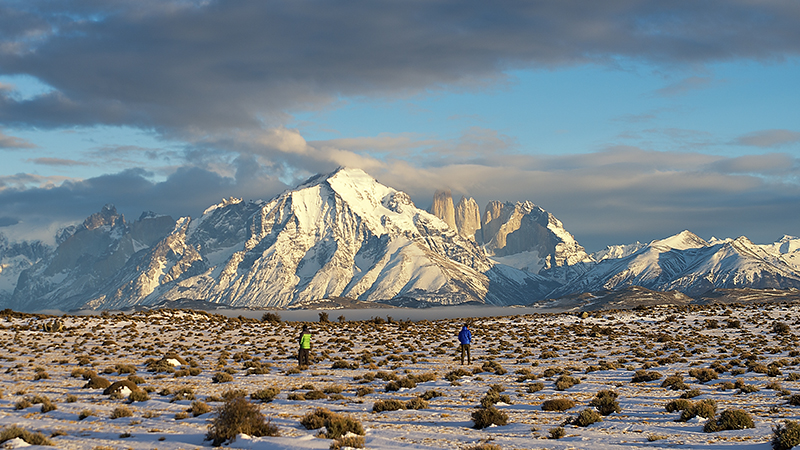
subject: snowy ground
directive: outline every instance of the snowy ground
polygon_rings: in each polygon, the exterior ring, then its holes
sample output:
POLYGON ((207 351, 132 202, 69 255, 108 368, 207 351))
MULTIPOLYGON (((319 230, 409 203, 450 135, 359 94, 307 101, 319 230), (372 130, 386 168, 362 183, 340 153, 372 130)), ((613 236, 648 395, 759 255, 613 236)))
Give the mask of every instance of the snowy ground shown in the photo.
MULTIPOLYGON (((366 430, 366 449, 462 449, 488 441, 503 449, 566 448, 621 449, 652 448, 769 449, 773 425, 800 418, 800 407, 787 404, 789 395, 800 393, 800 359, 796 330, 800 315, 795 305, 711 306, 700 309, 654 308, 641 311, 601 312, 582 319, 573 314, 540 314, 377 324, 370 322, 336 321, 340 311, 330 312, 332 323, 310 323, 314 336, 313 364, 308 370, 296 371, 295 349, 300 323, 273 323, 183 311, 161 311, 128 315, 62 317, 67 330, 47 333, 41 329, 55 317, 16 315, 0 316, 0 427, 16 426, 48 436, 56 447, 67 449, 180 449, 210 446, 204 439, 215 411, 195 416, 186 412, 193 400, 175 400, 175 391, 190 387, 196 400, 217 409, 225 392, 236 389, 251 393, 270 386, 281 390, 273 402, 259 404, 262 412, 279 427, 281 437, 238 437, 229 447, 260 449, 328 449, 332 441, 300 426, 300 417, 320 406, 358 418, 366 430), (704 418, 678 422, 679 411, 667 412, 664 405, 692 388, 700 391, 691 401, 715 399, 718 413, 730 408, 741 408, 753 417, 755 429, 703 433, 704 418), (549 432, 588 407, 596 392, 608 388, 618 393, 621 411, 586 427, 563 425, 566 437, 551 440, 549 432), (150 400, 133 402, 89 388, 77 369, 91 369, 111 382, 128 378, 132 366, 150 400), (491 385, 500 385, 511 401, 495 405, 508 415, 508 425, 474 430, 471 416, 491 385), (447 381, 448 372, 460 368, 455 337, 463 321, 471 320, 474 336, 472 374, 447 381), (394 398, 406 401, 433 389, 441 393, 424 409, 372 413, 374 401, 394 398), (147 371, 145 361, 160 358, 172 350, 188 362, 175 370, 194 368, 198 375, 147 371), (434 378, 410 388, 386 392, 387 381, 371 375, 393 373, 401 378, 413 373, 434 378), (577 405, 564 412, 542 411, 542 402, 554 398, 571 398, 577 405), (690 369, 709 368, 714 363, 720 372, 718 378, 702 384, 688 374, 690 369), (687 386, 683 391, 660 387, 667 376, 681 374, 687 386), (580 379, 580 383, 559 392, 554 383, 562 373, 580 379), (649 382, 631 382, 636 370, 658 371, 660 378, 649 382), (289 400, 311 390, 329 391, 325 400, 289 400), (57 408, 42 413, 42 404, 24 405, 37 397, 47 397, 57 408), (494 361, 506 371, 503 375, 480 370, 486 361, 494 361), (129 408, 133 416, 111 419, 112 411, 121 406, 129 408), (738 380, 759 390, 747 394, 729 385, 738 380), (227 370, 234 381, 212 382, 214 375, 227 370), (355 369, 332 369, 337 359, 359 366, 355 369), (789 325, 788 333, 775 333, 773 326, 777 321, 789 325), (247 375, 259 362, 269 373, 247 375), (358 397, 355 389, 367 387, 375 391, 358 397), (536 381, 545 384, 543 390, 528 389, 536 381), (90 364, 78 365, 81 356, 89 356, 90 364), (762 373, 772 364, 772 374, 762 373)), ((4 445, 24 445, 17 439, 4 445)))

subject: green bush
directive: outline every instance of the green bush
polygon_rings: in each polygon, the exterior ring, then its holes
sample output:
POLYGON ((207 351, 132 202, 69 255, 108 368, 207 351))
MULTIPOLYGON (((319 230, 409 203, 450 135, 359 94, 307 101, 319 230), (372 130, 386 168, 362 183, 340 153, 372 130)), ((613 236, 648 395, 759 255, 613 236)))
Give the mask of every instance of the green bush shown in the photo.
POLYGON ((772 448, 775 450, 788 450, 796 446, 800 445, 800 423, 793 421, 787 420, 783 425, 779 424, 773 427, 773 431, 772 448))
POLYGON ((711 420, 706 423, 703 430, 705 432, 715 432, 727 430, 739 430, 749 428, 755 428, 755 424, 749 414, 742 410, 738 409, 729 409, 722 412, 717 420, 711 420))
POLYGON ((488 407, 490 408, 479 408, 472 413, 472 417, 474 424, 474 428, 479 429, 483 429, 493 425, 503 426, 507 424, 508 419, 508 415, 502 411, 499 410, 493 406, 488 407))
POLYGON ((206 440, 211 440, 213 446, 217 447, 226 442, 231 441, 239 434, 247 434, 253 436, 279 436, 278 427, 267 421, 256 405, 249 402, 243 397, 237 396, 225 402, 217 411, 206 436, 206 440))

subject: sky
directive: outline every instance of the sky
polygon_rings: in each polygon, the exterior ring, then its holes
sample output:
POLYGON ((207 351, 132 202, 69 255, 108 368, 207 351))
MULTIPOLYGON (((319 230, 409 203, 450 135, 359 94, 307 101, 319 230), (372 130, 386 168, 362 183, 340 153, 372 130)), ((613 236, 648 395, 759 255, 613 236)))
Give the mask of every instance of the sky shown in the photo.
POLYGON ((656 1, 370 1, 0 0, 0 232, 12 239, 41 239, 50 243, 58 228, 81 221, 110 202, 131 221, 145 211, 195 217, 222 198, 269 199, 314 174, 329 172, 340 166, 363 168, 380 182, 408 193, 419 208, 428 208, 436 189, 451 189, 455 200, 473 196, 482 208, 490 201, 531 201, 555 215, 590 253, 611 245, 662 239, 687 229, 706 239, 746 236, 757 243, 775 242, 783 236, 800 234, 800 2, 786 0, 656 1))

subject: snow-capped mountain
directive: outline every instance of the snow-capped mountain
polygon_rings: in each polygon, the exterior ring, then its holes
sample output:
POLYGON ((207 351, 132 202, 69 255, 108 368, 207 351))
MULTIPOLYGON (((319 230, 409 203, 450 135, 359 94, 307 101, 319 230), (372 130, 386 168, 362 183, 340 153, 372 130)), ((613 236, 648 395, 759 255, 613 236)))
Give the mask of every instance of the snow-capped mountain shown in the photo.
POLYGON ((737 288, 744 287, 767 288, 800 288, 800 275, 788 262, 786 256, 778 252, 770 253, 761 246, 754 244, 745 237, 708 243, 688 230, 666 239, 653 241, 631 254, 620 258, 605 259, 591 266, 580 276, 550 293, 549 297, 557 297, 584 292, 618 289, 627 286, 639 286, 659 291, 678 291, 688 295, 698 295, 716 288, 737 288))
MULTIPOLYGON (((555 216, 530 202, 508 203, 490 202, 478 229, 478 211, 474 200, 458 202, 454 227, 434 215, 416 207, 405 193, 380 184, 361 170, 341 168, 332 173, 315 177, 269 201, 225 200, 208 208, 199 218, 181 218, 145 213, 131 224, 110 204, 83 222, 59 231, 55 249, 36 243, 13 244, 0 238, 0 306, 24 311, 125 308, 169 303, 281 308, 316 304, 326 298, 411 305, 481 303, 497 305, 525 304, 564 297, 590 301, 578 294, 604 292, 603 299, 616 299, 613 291, 635 286, 670 293, 670 301, 687 301, 676 294, 695 296, 715 288, 800 288, 800 239, 788 236, 773 244, 757 245, 744 238, 705 241, 688 231, 646 244, 615 245, 589 256, 555 216), (468 225, 466 233, 455 228, 468 225)), ((651 295, 649 301, 661 301, 662 296, 651 295)))
POLYGON ((150 304, 165 300, 201 300, 237 307, 284 307, 335 296, 374 301, 401 297, 439 304, 472 302, 501 304, 528 303, 532 293, 540 297, 557 285, 539 277, 493 263, 473 240, 463 238, 440 219, 414 206, 407 194, 380 184, 359 169, 340 169, 333 173, 315 177, 268 202, 245 202, 232 198, 209 208, 197 219, 183 218, 162 223, 160 240, 137 239, 134 231, 148 221, 148 216, 128 226, 111 206, 91 217, 59 246, 53 259, 34 267, 21 276, 15 296, 16 308, 34 309, 33 298, 39 308, 117 308, 150 304))
POLYGON ((51 254, 53 249, 39 241, 10 242, 6 236, 0 233, 0 305, 4 304, 9 302, 16 286, 18 278, 23 271, 29 268, 39 261, 46 258, 51 254))

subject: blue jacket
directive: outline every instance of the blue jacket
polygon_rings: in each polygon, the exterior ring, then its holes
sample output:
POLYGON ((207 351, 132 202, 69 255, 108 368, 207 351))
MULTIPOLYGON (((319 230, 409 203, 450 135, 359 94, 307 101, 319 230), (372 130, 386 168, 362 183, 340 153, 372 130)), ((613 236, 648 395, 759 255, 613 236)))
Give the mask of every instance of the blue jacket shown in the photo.
POLYGON ((461 344, 471 344, 472 335, 469 329, 465 326, 464 326, 459 333, 458 338, 461 344))

